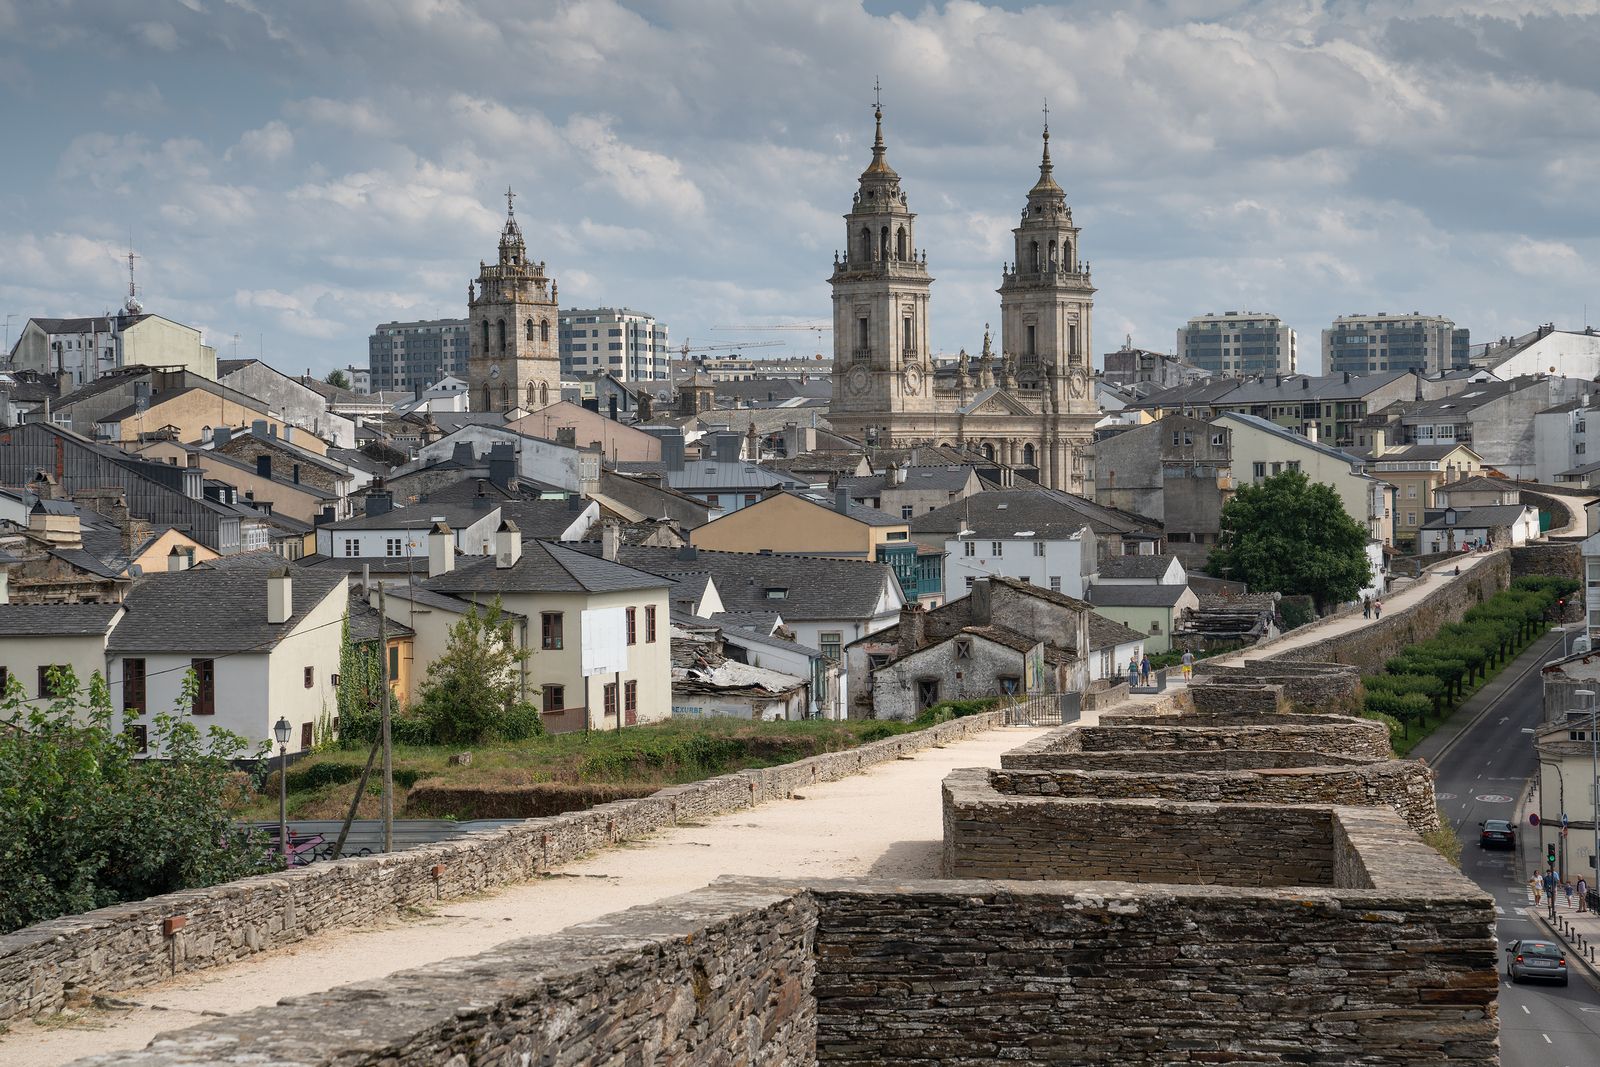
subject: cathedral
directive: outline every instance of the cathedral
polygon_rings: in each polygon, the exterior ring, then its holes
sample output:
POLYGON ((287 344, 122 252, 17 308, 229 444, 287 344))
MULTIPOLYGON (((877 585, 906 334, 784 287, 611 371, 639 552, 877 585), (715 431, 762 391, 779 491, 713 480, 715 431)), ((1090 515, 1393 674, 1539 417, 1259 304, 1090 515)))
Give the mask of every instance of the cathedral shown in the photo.
POLYGON ((557 285, 545 275, 543 262, 530 263, 522 233, 514 214, 513 193, 507 189, 507 218, 500 239, 496 264, 480 264, 480 275, 468 285, 468 311, 470 335, 468 374, 470 405, 474 411, 501 412, 528 412, 560 400, 559 322, 557 285))
POLYGON ((980 355, 975 360, 962 350, 953 372, 935 372, 928 337, 930 283, 926 253, 915 248, 913 214, 898 175, 887 161, 879 106, 871 162, 862 174, 848 215, 845 252, 836 256, 831 283, 834 313, 833 394, 829 421, 842 433, 888 447, 933 444, 978 449, 984 456, 1034 473, 1041 485, 1081 494, 1093 494, 1092 446, 1094 426, 1101 416, 1093 394, 1090 366, 1093 289, 1064 190, 1054 181, 1047 124, 1038 180, 1028 192, 1019 225, 1014 229, 1015 262, 1003 268, 999 291, 1001 336, 997 354, 986 326, 980 355))

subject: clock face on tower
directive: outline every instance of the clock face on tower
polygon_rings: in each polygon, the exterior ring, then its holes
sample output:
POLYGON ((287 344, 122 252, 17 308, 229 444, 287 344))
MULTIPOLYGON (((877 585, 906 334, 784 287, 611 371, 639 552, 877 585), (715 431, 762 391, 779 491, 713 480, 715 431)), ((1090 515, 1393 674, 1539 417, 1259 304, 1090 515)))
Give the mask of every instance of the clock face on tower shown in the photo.
POLYGON ((495 364, 490 367, 489 374, 489 379, 498 379, 501 372, 499 364, 495 364))

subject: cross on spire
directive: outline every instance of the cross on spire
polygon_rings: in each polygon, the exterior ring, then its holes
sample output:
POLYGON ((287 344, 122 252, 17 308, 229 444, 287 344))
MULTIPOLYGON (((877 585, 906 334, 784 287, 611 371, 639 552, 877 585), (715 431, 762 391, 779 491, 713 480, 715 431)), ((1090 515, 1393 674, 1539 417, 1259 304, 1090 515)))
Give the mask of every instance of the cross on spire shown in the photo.
POLYGON ((513 201, 516 195, 509 184, 505 194, 507 200, 508 210, 508 216, 514 215, 514 210, 513 201))
POLYGON ((874 86, 875 100, 875 111, 881 111, 881 85, 878 78, 875 76, 874 86))

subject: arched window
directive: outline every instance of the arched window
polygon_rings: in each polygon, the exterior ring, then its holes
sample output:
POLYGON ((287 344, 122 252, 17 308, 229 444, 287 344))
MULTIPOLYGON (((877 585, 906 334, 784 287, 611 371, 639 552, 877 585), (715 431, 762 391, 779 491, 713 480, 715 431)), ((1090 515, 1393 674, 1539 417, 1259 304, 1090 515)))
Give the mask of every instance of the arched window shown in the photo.
POLYGON ((549 333, 549 323, 547 319, 541 319, 540 324, 540 342, 547 342, 550 340, 549 333))
POLYGON ((508 384, 502 382, 500 398, 502 411, 510 408, 510 392, 508 384))
POLYGON ((538 405, 538 398, 537 383, 530 381, 527 386, 526 392, 527 396, 526 403, 530 409, 538 405))
POLYGON ((498 326, 498 334, 499 350, 504 353, 507 349, 507 333, 505 320, 502 318, 497 320, 498 326))
POLYGON ((490 326, 486 319, 481 322, 482 344, 481 355, 487 355, 490 350, 490 326))
POLYGON ((880 258, 885 260, 889 259, 890 245, 889 227, 883 226, 880 231, 880 258))
POLYGON ((1024 466, 1033 466, 1035 463, 1035 450, 1033 444, 1025 444, 1022 453, 1022 461, 1024 466))
POLYGON ((534 332, 535 326, 533 320, 529 318, 525 325, 525 337, 527 341, 531 342, 535 339, 534 332))
POLYGON ((1037 273, 1041 268, 1039 243, 1035 241, 1031 243, 1031 256, 1032 270, 1037 273))
POLYGON ((985 460, 992 461, 995 459, 995 450, 992 444, 987 443, 982 446, 982 450, 985 460))
MULTIPOLYGON (((486 383, 482 387, 481 405, 480 410, 484 412, 492 411, 490 386, 486 383)), ((485 324, 485 330, 487 330, 487 324, 485 324)))
POLYGON ((870 261, 871 257, 871 237, 869 228, 863 227, 860 234, 860 246, 858 252, 859 258, 863 261, 870 261))
POLYGON ((1048 242, 1048 260, 1049 268, 1052 272, 1057 269, 1057 242, 1053 239, 1048 242))
POLYGON ((896 242, 896 258, 904 261, 907 257, 907 249, 906 232, 903 226, 897 229, 896 242))
POLYGON ((540 383, 540 402, 541 406, 546 406, 550 403, 549 396, 548 383, 540 383))

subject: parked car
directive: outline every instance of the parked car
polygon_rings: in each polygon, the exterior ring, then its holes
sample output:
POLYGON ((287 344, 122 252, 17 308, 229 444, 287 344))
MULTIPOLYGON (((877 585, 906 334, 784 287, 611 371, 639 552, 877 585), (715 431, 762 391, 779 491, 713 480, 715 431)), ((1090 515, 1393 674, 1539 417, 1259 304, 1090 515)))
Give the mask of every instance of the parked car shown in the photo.
POLYGON ((1506 820, 1487 820, 1480 823, 1480 848, 1505 848, 1512 849, 1516 848, 1515 828, 1506 820))
POLYGON ((1511 942, 1505 950, 1508 956, 1507 973, 1513 983, 1526 978, 1532 978, 1557 981, 1563 985, 1568 985, 1568 972, 1564 948, 1554 943, 1546 941, 1522 939, 1511 942))

